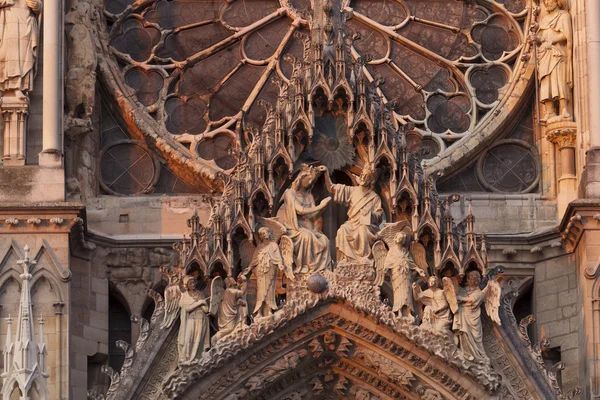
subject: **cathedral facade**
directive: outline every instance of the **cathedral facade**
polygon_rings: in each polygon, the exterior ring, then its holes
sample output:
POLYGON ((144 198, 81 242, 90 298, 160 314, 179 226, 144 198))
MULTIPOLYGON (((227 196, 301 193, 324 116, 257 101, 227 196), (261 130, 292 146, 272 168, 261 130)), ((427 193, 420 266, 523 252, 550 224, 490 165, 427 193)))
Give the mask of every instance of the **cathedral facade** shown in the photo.
POLYGON ((205 400, 416 399, 600 399, 600 110, 600 2, 589 0, 0 0, 0 275, 1 399, 201 399, 205 400))

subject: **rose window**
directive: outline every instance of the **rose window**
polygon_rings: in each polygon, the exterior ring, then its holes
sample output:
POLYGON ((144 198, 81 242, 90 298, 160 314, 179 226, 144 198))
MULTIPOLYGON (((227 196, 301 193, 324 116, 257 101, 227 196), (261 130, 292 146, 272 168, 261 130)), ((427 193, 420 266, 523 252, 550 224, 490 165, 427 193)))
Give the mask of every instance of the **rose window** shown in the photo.
MULTIPOLYGON (((105 47, 113 56, 108 67, 103 69, 107 82, 127 100, 118 102, 125 114, 130 113, 140 131, 157 142, 157 148, 167 157, 185 157, 187 165, 214 175, 232 168, 245 144, 243 137, 246 130, 260 131, 268 121, 268 111, 276 106, 283 87, 293 86, 295 71, 309 62, 309 44, 321 43, 325 70, 334 68, 327 61, 340 41, 344 48, 347 80, 354 85, 355 71, 360 68, 371 85, 391 111, 397 127, 408 122, 415 126, 411 132, 427 145, 427 160, 444 168, 446 159, 457 160, 465 156, 486 136, 492 135, 505 119, 510 121, 519 104, 519 98, 532 74, 524 32, 530 24, 531 16, 525 0, 470 1, 440 0, 157 0, 134 3, 130 0, 106 0, 104 13, 108 34, 105 47)), ((355 153, 339 125, 350 122, 333 116, 312 126, 315 132, 311 142, 298 144, 298 149, 316 157, 327 157, 334 166, 350 164, 355 153)))

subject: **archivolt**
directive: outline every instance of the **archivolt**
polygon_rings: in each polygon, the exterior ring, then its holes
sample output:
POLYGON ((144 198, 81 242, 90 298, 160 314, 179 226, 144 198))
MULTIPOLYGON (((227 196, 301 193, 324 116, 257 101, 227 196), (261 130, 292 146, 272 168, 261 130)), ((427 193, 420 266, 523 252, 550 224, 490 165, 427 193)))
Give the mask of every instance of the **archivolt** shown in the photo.
MULTIPOLYGON (((463 374, 433 354, 419 347, 402 335, 361 314, 344 304, 327 302, 315 307, 302 316, 279 328, 260 341, 260 345, 251 347, 237 354, 232 360, 200 377, 191 380, 185 389, 168 393, 179 398, 196 398, 205 400, 256 399, 281 399, 294 398, 299 395, 303 398, 321 398, 332 395, 338 398, 359 398, 361 394, 382 399, 418 399, 423 391, 436 392, 447 399, 488 398, 490 394, 481 382, 463 374)), ((183 369, 194 370, 194 365, 183 369)))

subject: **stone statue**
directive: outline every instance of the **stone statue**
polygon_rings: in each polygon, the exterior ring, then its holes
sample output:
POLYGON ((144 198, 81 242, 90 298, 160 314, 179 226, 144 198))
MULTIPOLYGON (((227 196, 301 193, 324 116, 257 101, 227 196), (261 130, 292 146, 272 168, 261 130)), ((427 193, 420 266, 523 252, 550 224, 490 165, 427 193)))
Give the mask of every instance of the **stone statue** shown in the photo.
POLYGON ((303 349, 296 351, 287 354, 271 365, 266 367, 256 375, 250 378, 246 384, 250 391, 254 391, 262 389, 265 385, 274 381, 287 372, 296 368, 302 358, 307 356, 308 352, 303 349))
POLYGON ((572 118, 569 110, 569 106, 573 84, 572 45, 572 36, 571 17, 567 9, 566 0, 543 0, 547 13, 540 21, 538 35, 536 39, 538 46, 537 52, 538 76, 540 88, 539 93, 540 101, 544 107, 542 122, 563 119, 569 120, 572 118), (558 104, 558 113, 555 109, 558 104))
POLYGON ((359 186, 348 186, 341 184, 333 184, 325 167, 318 168, 325 172, 325 185, 328 191, 333 194, 334 201, 348 206, 348 220, 338 230, 336 240, 337 258, 338 262, 345 260, 364 263, 370 263, 372 259, 371 248, 377 238, 377 228, 383 214, 382 202, 378 194, 373 190, 375 182, 375 172, 368 163, 364 168, 359 181, 359 186))
POLYGON ((97 19, 95 7, 84 1, 80 1, 65 15, 65 24, 67 28, 66 40, 68 45, 67 68, 67 75, 65 81, 66 90, 65 97, 67 112, 68 131, 79 132, 84 126, 91 129, 91 117, 95 103, 95 92, 97 56, 92 36, 92 20, 97 19))
POLYGON ((13 92, 15 97, 23 99, 27 97, 25 93, 32 92, 37 60, 37 49, 39 42, 39 27, 38 18, 43 6, 41 0, 0 0, 0 90, 4 92, 13 92))
POLYGON ((366 389, 359 387, 355 388, 350 389, 350 394, 355 396, 353 398, 356 400, 379 400, 378 398, 374 396, 371 392, 366 389))
POLYGON ((190 276, 185 276, 183 282, 186 290, 181 296, 180 302, 181 314, 180 316, 181 320, 178 337, 179 363, 188 363, 205 351, 210 347, 210 329, 208 313, 209 313, 209 299, 204 296, 203 293, 196 288, 196 279, 190 276))
POLYGON ((237 283, 233 277, 228 277, 225 279, 226 289, 218 309, 218 331, 212 339, 213 346, 219 340, 235 330, 244 326, 246 314, 246 303, 245 298, 246 292, 247 280, 245 276, 241 275, 237 283))
POLYGON ((284 202, 282 208, 284 215, 287 231, 286 235, 293 241, 295 272, 300 273, 314 272, 324 270, 331 262, 329 247, 329 239, 320 231, 321 221, 321 214, 325 208, 331 201, 330 197, 323 199, 317 207, 311 190, 315 182, 325 170, 321 168, 316 168, 303 164, 300 172, 289 189, 287 189, 283 195, 284 202))
POLYGON ((278 308, 276 302, 276 288, 277 274, 279 270, 284 271, 287 278, 294 281, 295 279, 290 265, 286 265, 279 246, 273 233, 270 228, 265 227, 259 228, 260 243, 254 252, 251 263, 241 274, 247 276, 254 270, 257 281, 257 287, 256 304, 253 313, 264 317, 269 315, 278 308))
MULTIPOLYGON (((405 318, 414 321, 413 315, 415 310, 412 295, 411 282, 411 270, 416 271, 420 276, 425 277, 426 273, 423 268, 416 263, 413 259, 407 248, 408 240, 408 234, 404 232, 399 232, 394 236, 393 244, 389 243, 389 251, 386 251, 381 240, 372 248, 375 256, 375 263, 377 271, 377 276, 375 284, 379 286, 383 283, 386 271, 390 271, 393 291, 393 306, 392 311, 405 318)), ((387 230, 392 230, 393 226, 389 226, 387 230)), ((384 237, 388 235, 382 230, 384 237)))
POLYGON ((501 289, 497 281, 490 279, 483 290, 479 289, 480 281, 480 272, 475 270, 468 273, 467 278, 466 287, 462 288, 457 295, 452 282, 449 278, 443 278, 444 290, 454 316, 453 329, 457 336, 461 350, 468 359, 475 360, 486 360, 487 356, 484 349, 483 342, 483 335, 481 315, 481 305, 485 302, 486 311, 491 319, 500 326, 500 321, 498 313, 500 302, 501 289))
POLYGON ((452 314, 444 291, 439 287, 440 283, 436 276, 431 276, 428 281, 429 288, 423 292, 418 283, 413 283, 413 287, 414 299, 424 305, 423 321, 421 326, 440 332, 450 332, 452 325, 452 314))

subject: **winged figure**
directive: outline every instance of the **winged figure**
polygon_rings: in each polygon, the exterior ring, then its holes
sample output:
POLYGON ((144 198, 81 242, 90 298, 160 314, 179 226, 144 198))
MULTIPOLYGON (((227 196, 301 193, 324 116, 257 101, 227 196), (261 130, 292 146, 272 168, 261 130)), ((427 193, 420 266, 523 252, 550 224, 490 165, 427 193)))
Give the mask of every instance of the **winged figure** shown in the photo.
POLYGON ((389 224, 380 231, 379 236, 382 238, 374 244, 373 249, 376 271, 377 273, 375 283, 378 287, 384 283, 385 274, 390 270, 393 293, 393 306, 392 310, 401 316, 413 320, 415 310, 412 293, 411 282, 411 270, 416 272, 420 277, 426 277, 425 269, 418 265, 407 248, 407 244, 409 240, 409 236, 406 231, 407 226, 405 222, 400 222, 393 224, 389 224), (393 233, 394 240, 389 240, 393 233))
POLYGON ((467 357, 471 359, 482 360, 487 359, 483 344, 483 335, 481 315, 481 305, 484 304, 489 317, 497 324, 501 324, 498 312, 500 304, 501 290, 499 283, 495 280, 495 276, 489 279, 486 287, 480 290, 481 275, 479 271, 476 270, 468 272, 466 286, 467 287, 461 288, 457 294, 450 278, 444 278, 444 288, 450 307, 454 314, 453 329, 458 337, 460 348, 467 357))
POLYGON ((161 328, 165 329, 170 327, 178 316, 179 305, 182 292, 181 293, 180 282, 181 282, 179 273, 165 267, 160 267, 159 272, 167 278, 168 284, 164 291, 164 309, 163 320, 161 323, 161 328))
MULTIPOLYGON (((225 279, 226 288, 221 297, 218 288, 212 289, 211 304, 211 310, 213 305, 218 305, 217 317, 218 325, 218 331, 212 339, 213 345, 221 339, 231 333, 235 330, 244 326, 246 315, 246 296, 247 280, 245 276, 240 275, 237 282, 232 276, 225 279)), ((219 277, 218 285, 222 283, 219 277)), ((216 279, 212 281, 215 284, 216 279)))
POLYGON ((180 316, 181 320, 178 337, 178 342, 179 362, 183 364, 191 362, 202 353, 209 349, 210 345, 209 304, 209 300, 202 291, 198 290, 196 286, 197 283, 195 278, 191 276, 185 276, 183 280, 186 291, 181 294, 179 305, 181 309, 180 316))
POLYGON ((445 292, 439 286, 439 279, 435 276, 430 276, 428 282, 429 288, 424 291, 421 290, 421 286, 417 283, 413 283, 413 295, 414 299, 424 305, 423 318, 422 326, 432 329, 439 332, 450 332, 452 324, 452 315, 450 305, 445 292))
POLYGON ((277 310, 276 299, 276 287, 277 275, 279 270, 283 271, 286 277, 295 282, 295 278, 292 270, 293 254, 293 244, 290 238, 284 235, 286 230, 284 226, 278 222, 273 218, 261 218, 258 223, 264 225, 258 230, 259 236, 258 246, 253 250, 251 243, 246 242, 244 246, 246 253, 252 252, 251 260, 242 272, 242 276, 248 276, 254 271, 257 281, 257 288, 256 303, 253 313, 255 315, 266 316, 277 310), (278 239, 281 242, 277 244, 278 239))

